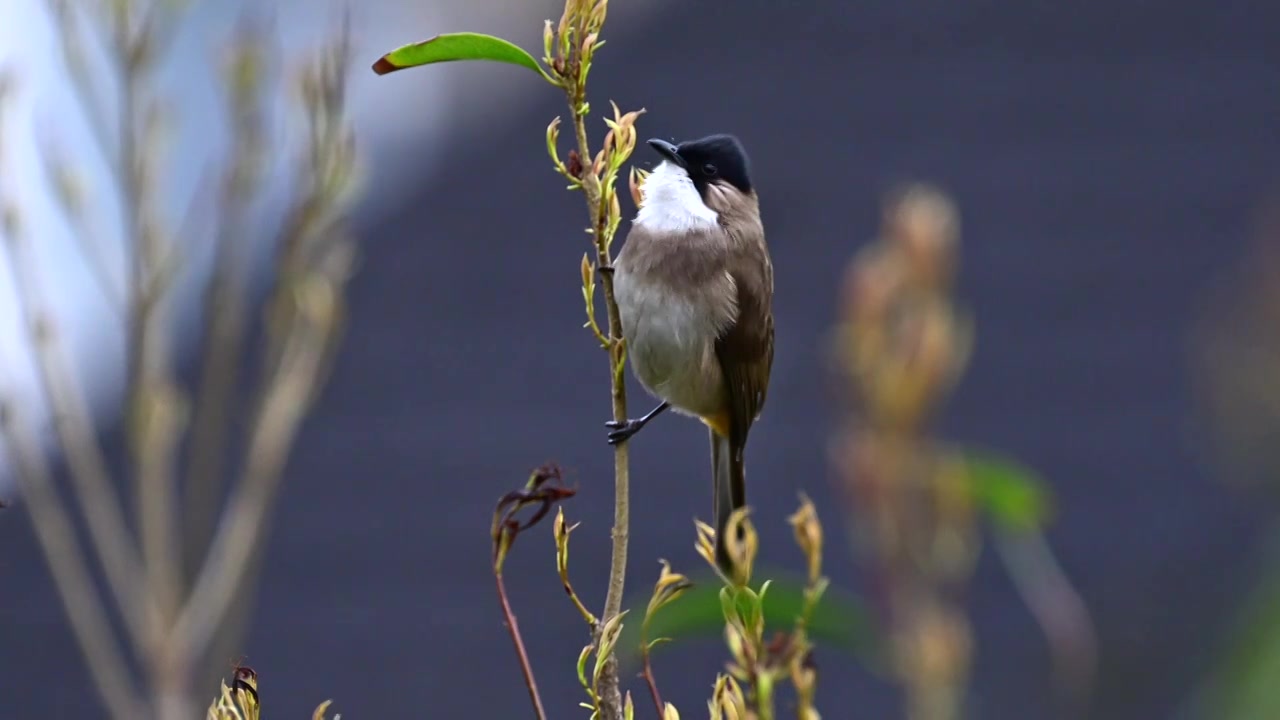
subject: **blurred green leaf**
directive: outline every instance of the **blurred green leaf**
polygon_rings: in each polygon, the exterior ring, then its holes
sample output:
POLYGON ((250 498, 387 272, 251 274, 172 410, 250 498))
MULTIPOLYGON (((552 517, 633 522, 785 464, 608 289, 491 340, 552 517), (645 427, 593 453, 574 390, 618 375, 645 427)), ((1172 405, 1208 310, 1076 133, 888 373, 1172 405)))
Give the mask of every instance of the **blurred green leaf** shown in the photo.
POLYGON ((435 63, 465 60, 485 60, 522 66, 536 72, 550 82, 554 82, 532 55, 516 45, 498 37, 476 33, 463 32, 437 35, 424 41, 400 47, 382 56, 373 66, 374 73, 383 75, 400 70, 435 63))
POLYGON ((1263 566, 1259 582, 1239 612, 1225 649, 1207 683, 1200 689, 1195 716, 1217 720, 1272 720, 1280 707, 1280 624, 1280 531, 1273 529, 1267 567, 1263 566))
MULTIPOLYGON (((832 588, 828 590, 815 609, 809 627, 809 634, 818 645, 847 652, 870 666, 875 666, 879 641, 864 603, 854 594, 832 588)), ((699 637, 721 639, 725 625, 720 598, 721 580, 710 571, 693 579, 694 586, 678 599, 658 612, 650 623, 650 637, 664 637, 679 641, 699 637)), ((772 578, 764 608, 766 631, 791 629, 803 606, 805 585, 802 577, 788 572, 756 569, 753 575, 772 578)), ((639 657, 638 624, 625 626, 616 652, 624 663, 639 657)))
POLYGON ((1052 509, 1052 497, 1046 481, 1036 471, 1008 458, 985 452, 965 452, 964 457, 967 477, 974 499, 1003 530, 1022 531, 1040 529, 1048 522, 1052 509))

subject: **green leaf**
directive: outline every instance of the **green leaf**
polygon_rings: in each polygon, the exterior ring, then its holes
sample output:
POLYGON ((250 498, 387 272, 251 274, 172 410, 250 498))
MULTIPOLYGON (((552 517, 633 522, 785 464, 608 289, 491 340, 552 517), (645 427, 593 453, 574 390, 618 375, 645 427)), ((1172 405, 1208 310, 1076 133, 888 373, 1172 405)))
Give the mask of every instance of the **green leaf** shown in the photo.
MULTIPOLYGON (((859 598, 852 593, 831 587, 817 604, 808 628, 810 637, 820 646, 848 653, 875 670, 879 665, 879 638, 868 616, 869 612, 859 598)), ((709 571, 702 576, 693 578, 694 586, 652 618, 649 627, 650 635, 680 641, 696 638, 723 640, 724 609, 734 607, 734 599, 726 597, 722 606, 721 592, 724 588, 722 581, 709 571)), ((803 607, 805 583, 802 577, 791 572, 756 569, 754 575, 772 577, 768 590, 769 602, 763 605, 766 628, 790 630, 803 607)), ((622 663, 638 660, 640 642, 637 629, 625 626, 616 653, 622 663)), ((646 597, 635 600, 642 605, 648 601, 646 597)))
POLYGON ((1198 716, 1226 720, 1268 720, 1275 717, 1275 709, 1280 703, 1280 683, 1276 682, 1280 667, 1280 529, 1272 528, 1270 542, 1257 584, 1239 610, 1213 670, 1192 700, 1200 712, 1198 716))
POLYGON ((485 34, 463 32, 437 35, 424 41, 400 47, 382 56, 372 67, 375 73, 383 75, 400 70, 435 63, 465 60, 486 60, 517 65, 533 70, 550 82, 555 82, 530 54, 518 46, 503 39, 485 34))
POLYGON ((1021 531, 1040 529, 1048 522, 1052 509, 1052 497, 1046 481, 1033 470, 1010 459, 995 454, 968 452, 964 458, 968 483, 974 499, 1002 530, 1021 531))

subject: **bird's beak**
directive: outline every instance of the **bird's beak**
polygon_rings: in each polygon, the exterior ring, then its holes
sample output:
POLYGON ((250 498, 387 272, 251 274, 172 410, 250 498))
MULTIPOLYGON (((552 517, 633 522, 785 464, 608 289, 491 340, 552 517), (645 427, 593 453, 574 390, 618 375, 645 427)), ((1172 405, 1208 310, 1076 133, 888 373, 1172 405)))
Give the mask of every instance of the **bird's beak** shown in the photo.
POLYGON ((685 161, 680 156, 676 145, 660 139, 651 139, 646 142, 668 161, 681 168, 686 168, 685 161))

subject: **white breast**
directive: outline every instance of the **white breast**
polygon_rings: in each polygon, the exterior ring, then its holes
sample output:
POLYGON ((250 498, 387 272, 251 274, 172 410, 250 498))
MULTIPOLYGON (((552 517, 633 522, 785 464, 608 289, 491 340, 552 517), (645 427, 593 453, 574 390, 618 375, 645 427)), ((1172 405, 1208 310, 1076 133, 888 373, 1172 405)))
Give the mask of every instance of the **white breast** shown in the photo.
POLYGON ((718 214, 704 203, 687 172, 667 161, 662 161, 644 182, 642 203, 634 222, 657 232, 677 233, 716 227, 718 223, 718 214))
POLYGON ((624 272, 615 277, 615 292, 628 345, 628 360, 635 375, 649 392, 671 403, 674 408, 687 414, 710 415, 723 406, 723 385, 714 356, 714 343, 719 331, 716 314, 708 307, 699 307, 695 298, 674 291, 662 282, 650 277, 637 277, 624 272))

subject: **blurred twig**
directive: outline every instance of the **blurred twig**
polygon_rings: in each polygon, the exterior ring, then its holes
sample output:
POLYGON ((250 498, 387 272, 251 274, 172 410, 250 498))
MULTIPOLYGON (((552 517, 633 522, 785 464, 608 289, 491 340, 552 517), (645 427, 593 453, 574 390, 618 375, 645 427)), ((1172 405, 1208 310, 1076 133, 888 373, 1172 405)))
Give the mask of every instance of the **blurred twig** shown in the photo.
POLYGON ((1073 701, 1083 706, 1091 692, 1094 678, 1097 648, 1093 625, 1083 601, 1067 578, 1044 537, 1038 532, 1015 533, 997 532, 993 543, 1001 556, 1019 593, 1033 613, 1048 639, 1055 667, 1054 675, 1060 691, 1073 701))
POLYGON ((958 232, 957 214, 948 197, 932 187, 917 185, 904 188, 887 202, 881 237, 857 256, 849 267, 840 333, 841 369, 856 398, 854 417, 837 440, 835 450, 856 527, 869 529, 863 539, 876 571, 890 637, 895 675, 906 694, 907 716, 913 720, 952 720, 959 717, 970 661, 970 624, 951 594, 963 586, 971 572, 977 539, 975 519, 957 466, 936 448, 928 433, 928 422, 965 364, 969 340, 968 326, 948 299, 958 232))
POLYGON ((34 528, 57 587, 74 635, 87 659, 90 674, 112 717, 121 720, 140 717, 133 679, 129 676, 126 656, 111 633, 109 621, 97 596, 85 557, 76 543, 73 523, 57 493, 41 447, 35 435, 16 414, 8 399, 0 401, 0 436, 8 446, 15 461, 19 486, 30 509, 34 528))
POLYGON ((2 230, 16 291, 43 391, 49 403, 59 441, 67 458, 76 492, 86 516, 89 531, 115 600, 121 608, 127 628, 143 650, 155 640, 154 629, 148 626, 152 596, 134 597, 137 588, 143 587, 141 563, 136 547, 130 538, 119 497, 107 471, 106 462, 93 431, 89 411, 82 391, 75 383, 76 376, 62 356, 40 281, 39 269, 32 260, 29 238, 14 201, 5 192, 2 230))
MULTIPOLYGON (((235 143, 223 197, 226 211, 213 286, 204 307, 210 330, 197 423, 187 470, 196 502, 186 508, 194 539, 185 558, 177 467, 190 413, 186 390, 177 383, 171 367, 172 320, 166 316, 181 255, 177 237, 159 220, 162 105, 143 98, 161 54, 188 4, 117 2, 92 16, 102 26, 119 75, 120 112, 113 144, 80 52, 83 40, 69 3, 50 0, 71 71, 100 148, 114 168, 132 260, 128 275, 126 427, 138 514, 138 539, 131 535, 75 373, 62 356, 18 207, 0 190, 4 211, 3 234, 42 386, 52 410, 59 446, 68 459, 75 494, 86 514, 92 547, 105 568, 108 585, 150 686, 149 709, 140 710, 141 694, 131 688, 126 653, 115 648, 102 597, 97 594, 35 439, 13 402, 0 398, 5 441, 14 448, 21 484, 31 500, 32 517, 60 593, 97 684, 114 718, 186 719, 195 711, 192 679, 235 598, 243 596, 295 435, 326 377, 345 319, 343 296, 355 249, 343 225, 356 177, 354 136, 345 116, 345 74, 349 60, 347 27, 334 45, 304 65, 300 88, 307 129, 299 189, 282 235, 267 311, 265 357, 253 396, 244 468, 223 513, 212 478, 221 474, 222 456, 233 419, 247 294, 244 206, 256 187, 256 169, 268 159, 260 122, 264 68, 255 43, 237 44, 229 83, 235 143), (212 542, 198 530, 206 517, 220 517, 212 542)), ((71 191, 64 175, 75 168, 45 161, 57 176, 51 189, 63 195, 62 209, 73 217, 84 210, 83 196, 71 191)), ((97 249, 98 237, 79 237, 80 247, 97 249)), ((86 261, 97 264, 99 256, 86 250, 86 261)), ((72 229, 90 227, 80 216, 72 229)))
POLYGON ((1085 606, 1057 563, 1042 534, 1048 494, 1034 473, 1014 463, 945 446, 931 435, 929 424, 967 362, 972 336, 970 320, 951 301, 959 229, 957 211, 947 196, 928 185, 911 185, 887 202, 881 237, 858 254, 848 268, 838 339, 842 376, 853 393, 854 413, 832 447, 859 534, 855 538, 873 563, 890 638, 894 673, 906 696, 908 716, 914 720, 950 720, 961 716, 972 657, 972 629, 958 598, 970 579, 980 547, 979 510, 989 513, 997 530, 996 545, 1017 587, 1048 638, 1058 679, 1073 701, 1083 706, 1091 687, 1095 653, 1093 628, 1085 606))
POLYGON ((248 236, 247 207, 260 185, 264 134, 264 41, 246 27, 234 43, 224 73, 232 135, 232 153, 218 194, 220 222, 215 240, 214 266, 206 297, 206 307, 219 309, 205 316, 204 353, 188 457, 185 520, 186 565, 195 566, 204 559, 213 531, 214 516, 207 509, 220 502, 224 481, 224 456, 231 428, 228 421, 235 412, 243 343, 247 322, 248 236))

